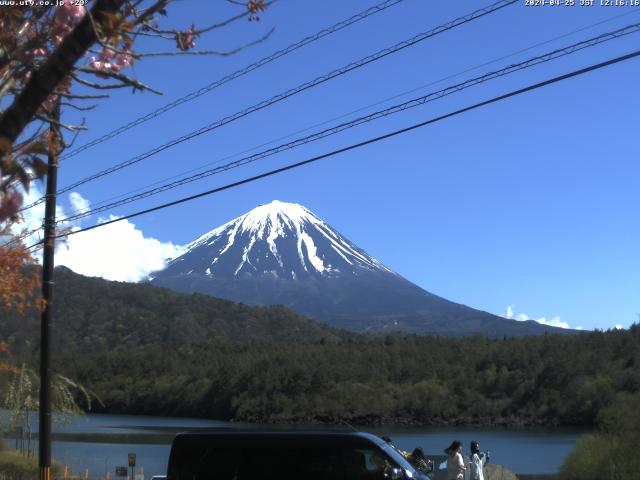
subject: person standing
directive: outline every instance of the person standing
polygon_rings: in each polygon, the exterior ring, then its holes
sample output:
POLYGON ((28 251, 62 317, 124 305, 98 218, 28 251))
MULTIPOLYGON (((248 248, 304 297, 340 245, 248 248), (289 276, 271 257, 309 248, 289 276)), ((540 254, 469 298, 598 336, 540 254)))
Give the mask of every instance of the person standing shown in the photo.
POLYGON ((480 452, 480 447, 478 441, 472 441, 470 445, 471 454, 471 458, 470 469, 471 476, 470 480, 484 480, 484 476, 483 469, 486 459, 484 454, 480 452))
POLYGON ((444 451, 448 455, 447 466, 447 480, 464 480, 464 472, 466 469, 462 455, 462 443, 456 440, 444 451))
POLYGON ((433 470, 433 462, 425 457, 423 450, 419 447, 416 447, 411 454, 407 455, 406 458, 413 467, 420 471, 424 473, 431 473, 433 470))

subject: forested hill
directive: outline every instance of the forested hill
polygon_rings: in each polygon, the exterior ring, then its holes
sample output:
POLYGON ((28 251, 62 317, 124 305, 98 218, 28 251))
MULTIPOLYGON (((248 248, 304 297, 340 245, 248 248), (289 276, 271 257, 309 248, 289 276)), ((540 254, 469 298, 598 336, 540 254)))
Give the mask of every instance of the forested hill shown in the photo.
POLYGON ((211 343, 174 348, 148 347, 132 352, 109 352, 88 356, 70 356, 59 359, 62 370, 94 390, 106 404, 106 411, 116 413, 174 415, 270 422, 309 421, 338 422, 345 420, 351 423, 398 422, 425 424, 594 425, 606 406, 628 398, 640 400, 640 325, 627 331, 587 332, 574 336, 556 335, 490 341, 482 337, 461 339, 416 336, 377 338, 360 337, 336 343, 318 342, 280 345, 265 343, 234 345, 211 343))
MULTIPOLYGON (((146 345, 179 345, 216 340, 228 342, 245 342, 255 340, 267 340, 276 342, 335 341, 348 334, 303 317, 285 307, 253 307, 198 294, 182 294, 150 285, 116 282, 79 275, 64 267, 57 267, 55 274, 56 284, 54 294, 54 339, 56 351, 95 352, 117 349, 132 349, 146 345)), ((33 313, 25 319, 14 313, 0 310, 0 339, 9 340, 14 354, 28 353, 36 349, 39 336, 39 314, 33 313)))

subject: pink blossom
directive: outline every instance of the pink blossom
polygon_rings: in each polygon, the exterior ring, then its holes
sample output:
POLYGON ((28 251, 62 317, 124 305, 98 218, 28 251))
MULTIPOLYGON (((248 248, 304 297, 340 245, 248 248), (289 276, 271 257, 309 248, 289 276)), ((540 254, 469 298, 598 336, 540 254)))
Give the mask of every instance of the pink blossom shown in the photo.
POLYGON ((113 49, 109 48, 103 48, 103 49, 100 56, 103 61, 106 61, 112 59, 115 55, 116 57, 116 53, 113 49))
MULTIPOLYGON (((90 62, 90 66, 94 69, 99 71, 103 71, 108 70, 111 68, 111 64, 109 62, 105 62, 95 59, 95 57, 92 57, 92 61, 90 62)), ((103 74, 97 73, 96 74, 96 75, 102 78, 108 78, 108 76, 103 74)))
MULTIPOLYGON (((120 53, 116 54, 112 49, 104 49, 101 53, 101 59, 99 60, 94 57, 91 60, 90 65, 93 69, 105 72, 110 71, 118 74, 122 69, 130 66, 133 62, 133 56, 127 53, 120 53)), ((107 75, 102 75, 96 72, 96 75, 103 78, 107 78, 107 75)))
POLYGON ((19 62, 25 67, 30 67, 36 57, 43 57, 48 55, 48 50, 44 47, 40 47, 33 49, 28 49, 26 50, 21 48, 17 49, 15 55, 19 62))
POLYGON ((70 26, 69 31, 78 24, 86 14, 86 10, 84 6, 80 5, 74 5, 67 1, 64 5, 57 7, 55 15, 55 22, 62 24, 66 24, 70 26))
POLYGON ((67 34, 72 31, 75 26, 82 20, 86 13, 85 7, 78 5, 72 5, 67 2, 64 5, 57 7, 52 28, 52 42, 56 47, 60 45, 67 34))
POLYGON ((46 56, 48 53, 46 47, 40 47, 33 50, 32 53, 34 57, 42 56, 46 56))
POLYGON ((118 54, 115 59, 115 62, 119 65, 121 69, 124 68, 131 66, 133 62, 133 58, 131 55, 127 54, 118 54))
POLYGON ((63 40, 65 35, 63 33, 59 33, 57 34, 53 34, 52 37, 52 43, 57 47, 61 44, 63 40))

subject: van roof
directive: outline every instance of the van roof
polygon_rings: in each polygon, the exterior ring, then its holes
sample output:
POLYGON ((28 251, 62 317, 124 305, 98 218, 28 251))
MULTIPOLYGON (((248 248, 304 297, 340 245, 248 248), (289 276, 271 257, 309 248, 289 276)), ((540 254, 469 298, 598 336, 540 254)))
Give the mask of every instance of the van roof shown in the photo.
POLYGON ((259 440, 267 438, 274 440, 278 439, 287 440, 297 440, 320 439, 326 441, 335 440, 350 441, 368 441, 379 445, 386 444, 382 439, 372 434, 363 432, 346 432, 324 431, 304 431, 276 430, 272 431, 258 430, 226 430, 202 430, 191 432, 186 432, 177 434, 174 441, 181 439, 201 439, 205 438, 210 439, 218 438, 228 440, 238 439, 239 440, 259 440))

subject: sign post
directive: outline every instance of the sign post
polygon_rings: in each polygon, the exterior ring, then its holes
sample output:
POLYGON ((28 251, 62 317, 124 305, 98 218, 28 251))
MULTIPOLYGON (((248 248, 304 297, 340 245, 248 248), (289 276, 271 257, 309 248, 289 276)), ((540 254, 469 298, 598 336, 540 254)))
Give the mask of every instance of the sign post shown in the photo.
POLYGON ((135 471, 133 470, 136 464, 136 453, 129 453, 128 456, 128 466, 130 467, 131 471, 131 479, 135 478, 134 477, 135 471))

